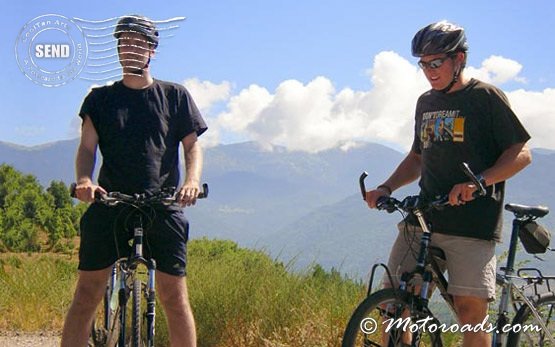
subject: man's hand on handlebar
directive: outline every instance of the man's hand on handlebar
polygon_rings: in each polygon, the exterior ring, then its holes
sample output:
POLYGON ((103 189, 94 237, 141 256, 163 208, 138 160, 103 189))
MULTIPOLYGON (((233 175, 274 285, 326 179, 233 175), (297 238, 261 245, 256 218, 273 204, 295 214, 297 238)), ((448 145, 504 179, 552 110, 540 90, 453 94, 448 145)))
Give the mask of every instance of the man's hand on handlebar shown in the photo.
POLYGON ((377 206, 377 201, 380 197, 384 196, 388 197, 390 196, 389 191, 386 190, 388 189, 380 188, 376 188, 378 189, 371 190, 367 192, 366 193, 365 200, 370 208, 376 208, 377 206))
POLYGON ((471 182, 466 182, 454 185, 449 194, 449 204, 453 206, 463 205, 467 202, 475 199, 475 193, 478 190, 475 184, 471 182))
POLYGON ((74 193, 74 197, 78 199, 83 202, 90 203, 95 201, 95 194, 107 194, 106 190, 100 186, 93 184, 91 180, 87 179, 83 179, 78 182, 75 187, 74 193))
POLYGON ((176 197, 176 201, 183 207, 192 206, 190 205, 195 205, 197 199, 199 195, 200 191, 199 185, 194 183, 186 182, 180 189, 177 193, 176 197))

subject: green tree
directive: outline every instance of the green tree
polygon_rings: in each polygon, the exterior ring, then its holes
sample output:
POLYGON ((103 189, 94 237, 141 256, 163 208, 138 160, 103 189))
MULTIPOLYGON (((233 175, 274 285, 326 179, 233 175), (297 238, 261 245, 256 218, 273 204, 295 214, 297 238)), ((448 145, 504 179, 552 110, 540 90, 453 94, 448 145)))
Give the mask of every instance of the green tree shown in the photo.
POLYGON ((52 181, 46 191, 53 197, 54 201, 54 205, 55 209, 60 209, 70 207, 72 207, 72 200, 69 191, 68 187, 61 181, 52 181))
POLYGON ((22 175, 12 167, 6 164, 2 164, 0 167, 0 208, 4 208, 6 201, 7 197, 15 191, 17 191, 17 188, 22 180, 22 175))
POLYGON ((83 208, 74 209, 67 187, 60 181, 52 181, 46 192, 34 176, 22 174, 10 166, 0 164, 0 211, 2 215, 0 222, 0 240, 4 245, 3 249, 19 252, 26 251, 36 251, 40 250, 41 239, 43 243, 46 237, 51 250, 63 238, 72 238, 77 234, 78 222, 83 208))
POLYGON ((45 229, 48 235, 48 243, 54 248, 60 240, 63 239, 71 238, 77 235, 77 230, 75 224, 75 216, 74 212, 72 208, 64 208, 60 209, 54 210, 47 220, 45 224, 45 229))

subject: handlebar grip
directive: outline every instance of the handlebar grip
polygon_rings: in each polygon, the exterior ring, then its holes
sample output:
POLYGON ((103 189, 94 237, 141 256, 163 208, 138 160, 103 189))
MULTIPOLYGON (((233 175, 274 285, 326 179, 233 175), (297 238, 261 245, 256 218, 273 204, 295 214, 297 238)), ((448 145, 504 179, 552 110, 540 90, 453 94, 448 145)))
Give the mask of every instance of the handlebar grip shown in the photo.
POLYGON ((202 186, 202 190, 199 194, 197 198, 198 199, 203 199, 208 197, 209 192, 209 188, 207 183, 203 183, 202 186))
POLYGON ((71 183, 69 187, 69 191, 70 195, 72 198, 76 198, 76 185, 78 184, 74 183, 71 183))
POLYGON ((369 174, 365 171, 360 175, 359 179, 359 183, 360 189, 362 196, 363 200, 366 200, 366 194, 365 179, 368 175, 369 174))

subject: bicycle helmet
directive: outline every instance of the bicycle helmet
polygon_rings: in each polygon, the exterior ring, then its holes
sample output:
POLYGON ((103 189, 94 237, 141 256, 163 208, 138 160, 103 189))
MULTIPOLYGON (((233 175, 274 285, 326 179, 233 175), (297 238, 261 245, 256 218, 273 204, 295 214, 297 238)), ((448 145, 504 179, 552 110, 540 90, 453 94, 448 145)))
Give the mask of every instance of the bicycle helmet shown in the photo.
POLYGON ((114 35, 115 39, 119 39, 122 34, 128 32, 133 32, 141 34, 145 36, 149 42, 153 44, 154 50, 158 46, 159 40, 159 34, 154 23, 151 20, 144 16, 138 15, 130 15, 121 18, 118 22, 115 28, 114 35))
POLYGON ((430 24, 417 32, 412 41, 412 55, 416 57, 420 57, 428 55, 442 54, 443 53, 448 54, 458 52, 460 51, 465 52, 468 50, 468 46, 464 30, 463 28, 446 21, 441 21, 439 22, 430 24))

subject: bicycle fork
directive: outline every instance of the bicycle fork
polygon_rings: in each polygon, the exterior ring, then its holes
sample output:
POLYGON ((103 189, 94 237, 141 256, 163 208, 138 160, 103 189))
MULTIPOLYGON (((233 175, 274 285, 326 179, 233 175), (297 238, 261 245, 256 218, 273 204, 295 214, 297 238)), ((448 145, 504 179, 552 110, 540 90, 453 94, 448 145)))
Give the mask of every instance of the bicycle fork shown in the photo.
POLYGON ((148 280, 147 284, 146 293, 145 292, 147 306, 146 311, 147 342, 147 347, 154 347, 155 323, 155 277, 156 263, 154 259, 149 259, 147 263, 148 273, 148 280))
POLYGON ((126 311, 128 296, 127 286, 126 282, 128 277, 128 273, 125 268, 122 264, 120 264, 119 275, 118 303, 120 308, 119 316, 120 322, 120 328, 119 335, 118 346, 125 346, 125 338, 126 316, 126 311))
MULTIPOLYGON (((433 275, 431 271, 426 268, 426 260, 428 256, 428 248, 431 241, 431 233, 425 221, 422 213, 419 209, 415 209, 414 214, 417 218, 423 232, 420 241, 420 252, 418 255, 415 273, 420 275, 422 279, 419 294, 415 293, 416 303, 416 307, 419 312, 425 313, 425 317, 418 316, 417 319, 435 319, 428 309, 429 295, 430 285, 433 280, 433 275)), ((400 282, 400 290, 407 290, 407 282, 413 275, 409 273, 403 273, 400 282)), ((419 346, 422 336, 423 331, 418 331, 413 333, 411 346, 419 346)), ((442 346, 441 339, 438 339, 432 343, 435 346, 442 346)))

